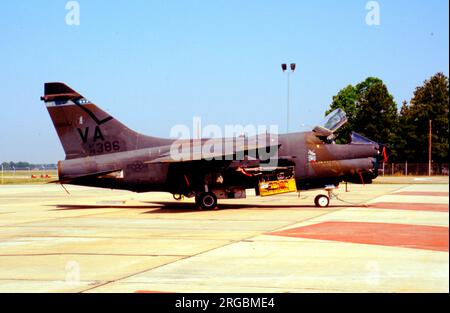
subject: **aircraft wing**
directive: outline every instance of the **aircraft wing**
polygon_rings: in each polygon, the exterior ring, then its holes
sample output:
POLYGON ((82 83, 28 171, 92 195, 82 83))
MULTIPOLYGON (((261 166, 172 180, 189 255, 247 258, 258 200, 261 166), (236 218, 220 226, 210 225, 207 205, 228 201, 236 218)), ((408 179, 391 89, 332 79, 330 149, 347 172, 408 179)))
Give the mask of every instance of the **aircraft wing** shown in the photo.
POLYGON ((144 163, 174 163, 207 160, 243 160, 245 155, 249 159, 253 159, 258 160, 262 158, 268 159, 276 155, 280 146, 277 140, 273 139, 269 142, 265 140, 253 140, 249 140, 217 139, 209 140, 205 142, 198 142, 188 146, 188 148, 177 150, 160 155, 159 157, 153 160, 144 163))

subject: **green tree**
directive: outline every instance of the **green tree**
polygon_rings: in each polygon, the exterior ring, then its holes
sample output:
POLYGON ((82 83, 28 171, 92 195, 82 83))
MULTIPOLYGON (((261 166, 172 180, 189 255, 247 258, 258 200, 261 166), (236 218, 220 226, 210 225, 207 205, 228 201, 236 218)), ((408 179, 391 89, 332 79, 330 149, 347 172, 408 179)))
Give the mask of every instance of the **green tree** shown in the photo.
POLYGON ((397 127, 398 122, 397 107, 393 97, 389 92, 386 86, 380 78, 369 77, 364 81, 358 84, 356 88, 358 96, 357 109, 357 114, 355 122, 355 131, 377 142, 384 143, 392 143, 395 137, 394 133, 397 127))
POLYGON ((15 163, 15 167, 18 169, 23 169, 30 168, 32 165, 28 162, 18 161, 20 162, 15 163))
MULTIPOLYGON (((341 90, 337 95, 333 97, 333 101, 327 114, 333 110, 339 108, 343 109, 347 114, 348 118, 348 122, 338 133, 338 143, 344 143, 348 142, 348 138, 351 131, 357 132, 377 142, 384 143, 390 143, 395 140, 395 131, 398 126, 398 121, 397 106, 392 96, 381 79, 373 77, 370 77, 355 86, 350 85, 341 90)), ((395 149, 392 153, 396 154, 395 149)))
POLYGON ((407 160, 406 156, 411 155, 411 151, 409 150, 408 139, 408 134, 415 132, 414 125, 410 124, 406 117, 407 112, 408 108, 408 102, 403 100, 402 106, 399 113, 398 120, 398 126, 395 132, 395 137, 391 146, 395 148, 396 154, 394 158, 391 158, 391 161, 395 162, 399 161, 400 162, 407 160))
POLYGON ((405 150, 405 158, 410 161, 417 162, 428 162, 428 152, 429 120, 432 120, 432 157, 435 162, 448 162, 448 156, 449 144, 448 140, 449 134, 449 121, 448 117, 449 111, 449 79, 442 73, 437 73, 429 79, 425 81, 422 86, 417 87, 411 100, 410 105, 402 108, 402 125, 407 128, 403 133, 406 139, 405 150))

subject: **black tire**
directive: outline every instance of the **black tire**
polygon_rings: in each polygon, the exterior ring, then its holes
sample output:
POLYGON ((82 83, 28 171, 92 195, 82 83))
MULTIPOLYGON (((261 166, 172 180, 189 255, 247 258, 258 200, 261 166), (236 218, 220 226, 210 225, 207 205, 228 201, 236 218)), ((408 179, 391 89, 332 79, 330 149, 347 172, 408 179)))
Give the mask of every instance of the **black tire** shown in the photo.
POLYGON ((318 207, 327 207, 329 206, 330 200, 328 196, 324 195, 320 195, 316 196, 314 201, 317 208, 318 207))
POLYGON ((203 209, 208 210, 216 209, 217 205, 217 198, 215 194, 210 192, 205 192, 207 193, 202 193, 196 196, 196 201, 197 205, 203 209))

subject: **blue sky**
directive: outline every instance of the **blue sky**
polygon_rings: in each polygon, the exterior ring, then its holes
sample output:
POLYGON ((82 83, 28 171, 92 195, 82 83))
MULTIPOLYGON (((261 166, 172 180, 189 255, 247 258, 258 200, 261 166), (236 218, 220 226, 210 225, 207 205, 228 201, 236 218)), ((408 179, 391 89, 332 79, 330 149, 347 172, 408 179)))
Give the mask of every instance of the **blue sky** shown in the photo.
POLYGON ((120 1, 80 0, 80 26, 66 26, 66 0, 42 1, 6 1, 1 3, 0 34, 0 93, 3 99, 1 103, 0 161, 55 162, 65 156, 44 105, 39 99, 43 92, 43 84, 48 81, 61 81, 65 82, 131 128, 143 133, 167 137, 175 124, 192 125, 193 116, 201 116, 204 124, 250 124, 261 125, 278 124, 281 130, 285 130, 286 100, 286 80, 279 65, 284 62, 296 62, 298 69, 291 79, 291 131, 303 130, 321 119, 333 96, 347 84, 355 84, 370 76, 377 76, 384 80, 398 104, 410 99, 415 88, 438 71, 449 73, 449 9, 447 0, 418 1, 414 0, 379 1, 381 24, 377 26, 366 25, 366 0, 280 1, 189 0, 169 1, 120 1))

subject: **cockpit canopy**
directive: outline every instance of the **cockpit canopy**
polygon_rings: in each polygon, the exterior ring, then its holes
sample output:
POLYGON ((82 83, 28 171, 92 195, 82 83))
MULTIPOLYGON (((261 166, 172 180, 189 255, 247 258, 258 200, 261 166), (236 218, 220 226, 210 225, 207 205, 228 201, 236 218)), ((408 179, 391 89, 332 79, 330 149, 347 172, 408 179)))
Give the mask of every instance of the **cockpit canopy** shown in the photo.
POLYGON ((312 131, 319 137, 328 137, 332 135, 348 121, 346 114, 342 109, 338 108, 326 116, 324 120, 317 126, 312 131))
POLYGON ((355 132, 352 132, 350 136, 351 136, 351 140, 350 143, 353 144, 367 145, 370 144, 376 144, 376 142, 371 140, 364 136, 355 132))

